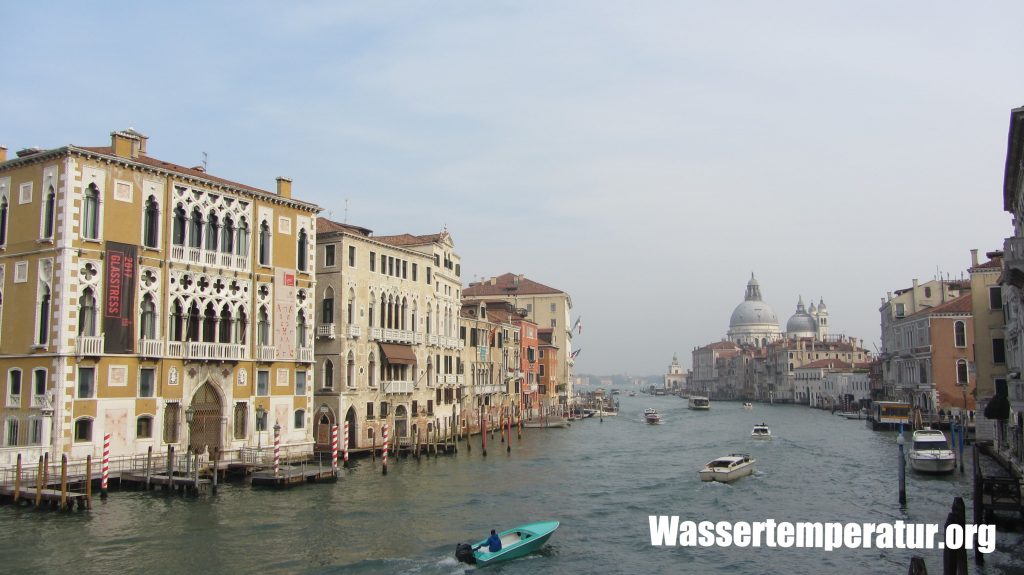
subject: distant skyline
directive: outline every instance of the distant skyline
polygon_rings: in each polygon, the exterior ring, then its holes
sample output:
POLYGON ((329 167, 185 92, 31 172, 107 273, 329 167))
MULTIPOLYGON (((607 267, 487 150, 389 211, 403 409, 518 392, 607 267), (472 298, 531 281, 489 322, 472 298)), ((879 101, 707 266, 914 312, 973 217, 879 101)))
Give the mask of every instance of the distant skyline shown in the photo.
POLYGON ((722 339, 752 271, 784 328, 799 299, 827 302, 833 331, 878 343, 880 299, 887 293, 942 274, 960 278, 970 264, 970 250, 995 251, 1012 232, 1011 216, 1002 211, 1001 189, 1010 109, 1024 105, 1024 76, 1018 72, 1024 4, 1006 1, 972 5, 950 2, 767 3, 607 2, 354 2, 84 3, 59 2, 7 4, 0 143, 10 148, 107 145, 110 131, 131 127, 148 136, 150 156, 191 167, 207 161, 210 174, 271 191, 277 176, 293 178, 295 197, 322 205, 323 216, 372 229, 378 235, 450 232, 462 261, 463 282, 514 272, 569 293, 585 331, 575 338, 577 374, 663 374, 674 354, 690 369, 692 348, 722 339))

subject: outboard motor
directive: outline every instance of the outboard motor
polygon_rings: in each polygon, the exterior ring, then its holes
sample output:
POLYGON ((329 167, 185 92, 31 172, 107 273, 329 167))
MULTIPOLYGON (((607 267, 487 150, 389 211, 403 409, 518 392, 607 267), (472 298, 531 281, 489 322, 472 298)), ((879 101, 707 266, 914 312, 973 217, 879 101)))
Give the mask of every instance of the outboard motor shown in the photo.
POLYGON ((458 561, 470 564, 475 564, 476 560, 472 545, 469 543, 458 543, 456 547, 455 556, 458 561))

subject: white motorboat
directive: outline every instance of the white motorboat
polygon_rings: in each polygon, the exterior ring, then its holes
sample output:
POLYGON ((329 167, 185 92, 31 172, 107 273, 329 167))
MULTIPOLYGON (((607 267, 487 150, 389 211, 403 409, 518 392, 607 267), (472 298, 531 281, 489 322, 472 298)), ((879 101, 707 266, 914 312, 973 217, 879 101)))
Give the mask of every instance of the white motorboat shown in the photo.
POLYGON ((841 415, 847 419, 852 420, 861 420, 867 418, 867 413, 863 410, 858 411, 850 412, 842 412, 841 415))
POLYGON ((660 423, 661 418, 656 409, 648 408, 644 410, 644 416, 647 423, 651 424, 655 424, 660 423))
POLYGON ((731 454, 731 455, 718 458, 706 464, 704 468, 699 471, 699 476, 702 481, 706 482, 715 481, 724 483, 728 483, 753 473, 755 460, 750 455, 744 454, 731 454))
POLYGON ((752 410, 753 406, 752 407, 752 403, 748 402, 744 402, 742 406, 744 410, 752 410))
POLYGON ((768 426, 764 423, 754 426, 751 433, 751 438, 756 439, 771 440, 772 436, 771 432, 768 426))
POLYGON ((696 410, 710 410, 710 402, 708 398, 703 396, 690 396, 688 401, 688 405, 689 409, 696 410))
POLYGON ((907 456, 911 466, 915 471, 923 473, 949 473, 954 471, 956 460, 954 452, 950 449, 947 439, 942 431, 926 427, 914 432, 911 447, 907 456))

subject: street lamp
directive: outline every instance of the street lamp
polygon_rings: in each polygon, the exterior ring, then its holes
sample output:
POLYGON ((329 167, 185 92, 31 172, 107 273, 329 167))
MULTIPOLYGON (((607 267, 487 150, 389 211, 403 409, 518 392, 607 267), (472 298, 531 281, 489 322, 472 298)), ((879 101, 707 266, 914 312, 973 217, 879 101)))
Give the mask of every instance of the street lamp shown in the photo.
POLYGON ((188 450, 191 451, 192 449, 191 441, 192 429, 192 425, 194 421, 195 413, 194 406, 190 404, 188 408, 186 409, 185 414, 186 421, 188 425, 188 450))

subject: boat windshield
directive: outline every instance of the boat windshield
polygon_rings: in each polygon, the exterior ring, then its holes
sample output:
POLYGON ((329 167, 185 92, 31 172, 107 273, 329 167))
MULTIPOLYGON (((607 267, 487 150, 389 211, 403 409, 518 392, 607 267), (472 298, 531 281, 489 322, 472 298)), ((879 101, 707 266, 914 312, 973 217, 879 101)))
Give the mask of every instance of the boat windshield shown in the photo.
POLYGON ((913 447, 916 450, 948 450, 949 448, 947 444, 944 440, 919 440, 914 442, 913 447))

